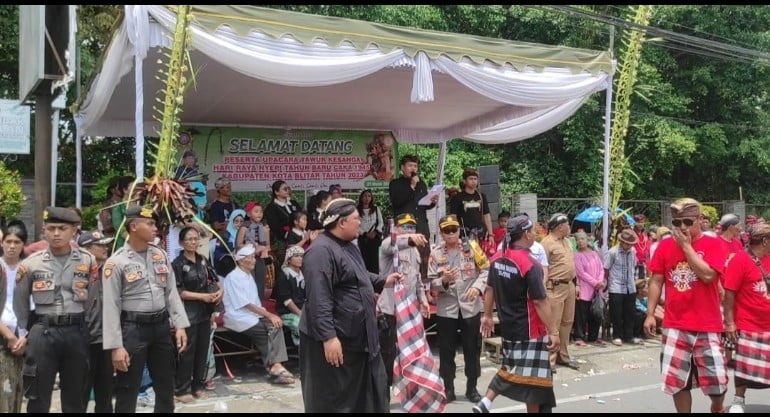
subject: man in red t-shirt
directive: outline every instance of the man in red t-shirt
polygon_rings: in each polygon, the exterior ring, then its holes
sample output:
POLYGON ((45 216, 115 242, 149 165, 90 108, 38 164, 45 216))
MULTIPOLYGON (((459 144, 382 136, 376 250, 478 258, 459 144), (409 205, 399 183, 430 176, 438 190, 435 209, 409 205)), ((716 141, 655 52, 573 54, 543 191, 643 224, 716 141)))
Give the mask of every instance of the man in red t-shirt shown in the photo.
POLYGON ((725 332, 729 340, 733 341, 737 347, 735 355, 735 396, 729 412, 744 413, 745 397, 746 388, 770 388, 770 362, 756 359, 770 357, 770 296, 768 290, 770 263, 770 224, 759 223, 749 227, 749 246, 747 251, 740 251, 728 262, 725 273, 725 332))
POLYGON ((662 286, 665 282, 666 299, 662 327, 662 371, 664 378, 663 392, 673 396, 677 412, 691 412, 692 399, 690 389, 699 386, 703 392, 711 398, 711 412, 722 412, 728 380, 721 336, 723 329, 719 292, 719 278, 723 271, 727 255, 723 244, 716 238, 702 234, 700 223, 703 217, 700 203, 690 198, 682 198, 670 205, 674 238, 661 241, 649 266, 652 276, 650 282, 647 317, 644 324, 648 335, 655 335, 656 322, 654 312, 659 302, 662 286))
POLYGON ((740 238, 742 230, 741 228, 740 219, 736 214, 728 213, 721 218, 718 224, 721 229, 720 238, 724 241, 728 248, 728 255, 743 250, 744 246, 740 238))

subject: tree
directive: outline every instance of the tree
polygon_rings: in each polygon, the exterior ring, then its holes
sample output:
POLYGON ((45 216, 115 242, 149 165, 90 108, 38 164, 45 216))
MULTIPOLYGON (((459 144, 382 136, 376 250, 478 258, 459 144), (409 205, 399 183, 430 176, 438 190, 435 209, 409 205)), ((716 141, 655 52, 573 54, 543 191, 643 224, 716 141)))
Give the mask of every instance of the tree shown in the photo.
POLYGON ((0 205, 0 224, 4 224, 6 219, 14 218, 18 216, 26 199, 22 191, 19 173, 8 169, 3 162, 0 161, 0 201, 2 201, 2 205, 0 205))

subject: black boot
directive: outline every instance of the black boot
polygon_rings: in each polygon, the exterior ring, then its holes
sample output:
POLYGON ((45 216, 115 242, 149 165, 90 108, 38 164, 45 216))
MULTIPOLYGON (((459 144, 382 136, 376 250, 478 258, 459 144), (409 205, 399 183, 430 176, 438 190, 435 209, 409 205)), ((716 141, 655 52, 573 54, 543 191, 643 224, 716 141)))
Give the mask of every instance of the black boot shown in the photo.
POLYGON ((452 402, 456 400, 456 396, 455 394, 453 385, 445 385, 446 402, 448 403, 452 402))
POLYGON ((478 381, 469 379, 466 387, 466 391, 465 396, 468 401, 474 404, 480 402, 482 398, 478 391, 477 392, 476 383, 478 381))

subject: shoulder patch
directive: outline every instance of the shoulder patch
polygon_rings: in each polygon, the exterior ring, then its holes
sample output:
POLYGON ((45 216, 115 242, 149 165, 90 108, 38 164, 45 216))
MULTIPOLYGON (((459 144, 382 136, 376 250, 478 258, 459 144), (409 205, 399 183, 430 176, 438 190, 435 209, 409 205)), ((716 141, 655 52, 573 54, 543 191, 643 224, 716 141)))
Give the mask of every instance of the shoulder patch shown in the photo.
POLYGON ((88 272, 89 270, 88 266, 84 264, 80 264, 76 266, 76 270, 79 272, 88 272))
POLYGON ((158 253, 156 253, 151 256, 152 260, 158 261, 163 259, 163 258, 162 254, 158 253))
POLYGON ((109 261, 105 264, 103 273, 104 279, 108 279, 112 276, 113 269, 115 266, 114 262, 109 261))
POLYGON ((27 272, 27 270, 25 266, 23 265, 19 265, 16 276, 15 281, 18 283, 23 279, 27 272))

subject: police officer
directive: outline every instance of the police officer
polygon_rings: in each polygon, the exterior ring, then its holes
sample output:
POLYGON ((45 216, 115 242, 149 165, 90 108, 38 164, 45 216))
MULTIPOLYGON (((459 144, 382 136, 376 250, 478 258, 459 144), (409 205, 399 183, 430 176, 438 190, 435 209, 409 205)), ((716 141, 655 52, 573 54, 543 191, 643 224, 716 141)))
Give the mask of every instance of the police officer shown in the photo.
POLYGON ((165 252, 151 243, 155 238, 157 229, 152 209, 139 206, 127 208, 125 220, 129 238, 126 244, 106 261, 103 272, 104 299, 103 314, 103 348, 111 351, 112 362, 117 372, 115 413, 134 413, 144 365, 148 365, 155 393, 154 413, 168 413, 174 411, 174 356, 176 352, 170 333, 169 317, 175 329, 175 341, 179 351, 185 351, 187 342, 185 328, 189 327, 189 321, 178 293, 171 264, 165 252))
POLYGON ((438 220, 443 243, 431 252, 428 264, 428 277, 431 281, 431 289, 438 293, 436 318, 438 333, 440 357, 440 375, 444 382, 448 402, 455 401, 454 382, 456 369, 455 356, 458 338, 456 332, 460 329, 467 381, 465 397, 474 404, 482 399, 477 389, 477 381, 480 375, 480 358, 481 342, 480 331, 481 295, 485 292, 489 266, 489 262, 477 242, 459 239, 460 225, 455 215, 447 215, 438 220))
POLYGON ((89 369, 87 381, 84 387, 84 402, 88 403, 91 391, 93 390, 95 404, 94 413, 112 413, 113 409, 112 397, 113 377, 113 369, 110 352, 103 350, 102 337, 103 296, 102 275, 104 264, 108 257, 114 237, 105 236, 97 230, 89 231, 82 233, 78 239, 78 245, 93 255, 98 265, 98 274, 92 277, 85 309, 86 321, 90 332, 89 347, 89 369))
POLYGON ((98 273, 98 266, 93 256, 85 250, 72 248, 70 242, 76 235, 81 218, 72 209, 49 207, 43 211, 44 233, 48 248, 34 253, 21 263, 17 273, 13 305, 20 329, 29 328, 27 349, 23 366, 24 391, 28 402, 27 413, 48 413, 56 374, 60 374, 61 408, 64 413, 85 413, 86 405, 82 394, 88 372, 88 330, 84 315, 84 303, 88 298, 90 277, 98 273), (34 318, 30 324, 30 294, 35 306, 34 318))

